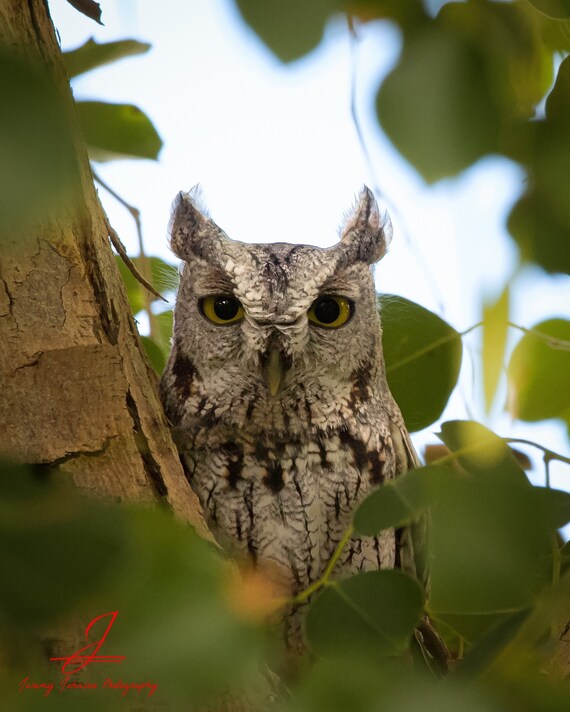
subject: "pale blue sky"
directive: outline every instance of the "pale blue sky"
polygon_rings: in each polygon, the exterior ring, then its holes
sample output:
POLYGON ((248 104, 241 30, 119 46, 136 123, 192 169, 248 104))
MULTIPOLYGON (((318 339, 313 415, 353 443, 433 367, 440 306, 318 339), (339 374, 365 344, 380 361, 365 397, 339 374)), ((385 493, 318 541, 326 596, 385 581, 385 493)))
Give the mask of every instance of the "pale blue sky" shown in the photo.
MULTIPOLYGON (((516 267, 516 249, 506 235, 504 226, 511 204, 523 190, 524 171, 506 159, 489 157, 458 177, 429 187, 399 156, 379 130, 372 110, 377 83, 396 61, 400 43, 396 29, 382 22, 361 27, 357 61, 357 104, 373 171, 371 176, 350 116, 351 44, 342 18, 330 22, 321 45, 307 57, 289 66, 282 65, 241 21, 231 0, 171 0, 165 4, 149 0, 101 0, 104 28, 78 13, 64 0, 50 0, 50 8, 64 49, 71 49, 93 36, 100 42, 131 37, 151 42, 153 49, 146 55, 122 61, 75 80, 75 98, 135 103, 151 117, 165 143, 159 162, 127 160, 97 166, 98 173, 126 199, 141 209, 146 250, 173 261, 165 241, 170 205, 176 193, 200 182, 213 219, 233 238, 253 242, 284 241, 328 245, 335 243, 342 219, 362 184, 381 187, 380 204, 391 212, 395 230, 391 249, 376 271, 378 290, 401 294, 441 314, 460 331, 480 320, 480 294, 496 295, 516 267)), ((569 279, 544 277, 538 269, 528 269, 514 281, 513 320, 527 326, 552 315, 570 317, 569 279)), ((567 447, 562 427, 558 423, 536 426, 513 424, 506 414, 496 413, 492 421, 483 419, 479 382, 475 382, 467 359, 461 386, 452 399, 446 418, 475 417, 504 435, 533 439, 558 450, 567 447)), ((104 206, 129 251, 136 254, 136 239, 131 217, 100 189, 104 206)), ((552 465, 553 485, 568 488, 570 468, 552 465)), ((416 438, 418 445, 433 440, 434 425, 416 438)), ((468 342, 477 360, 480 335, 475 332, 468 342)), ((538 465, 541 458, 529 451, 538 465)), ((536 481, 544 479, 540 469, 536 481)))

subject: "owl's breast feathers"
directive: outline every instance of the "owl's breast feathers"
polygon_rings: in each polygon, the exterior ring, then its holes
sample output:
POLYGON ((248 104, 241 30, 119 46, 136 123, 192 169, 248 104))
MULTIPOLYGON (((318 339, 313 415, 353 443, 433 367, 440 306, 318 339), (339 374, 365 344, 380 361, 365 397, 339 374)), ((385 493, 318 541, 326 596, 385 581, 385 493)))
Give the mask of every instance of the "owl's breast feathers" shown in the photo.
MULTIPOLYGON (((163 398, 168 416, 173 423, 191 485, 198 495, 212 530, 221 542, 241 551, 255 561, 271 561, 282 571, 291 592, 301 591, 320 576, 350 522, 353 509, 373 488, 408 468, 409 456, 402 435, 401 417, 391 398, 380 398, 365 369, 354 374, 353 382, 332 402, 319 399, 304 388, 280 402, 246 397, 222 408, 201 392, 199 378, 190 360, 179 356, 173 363, 169 374, 162 382, 163 398)), ((337 565, 338 574, 394 566, 396 544, 393 530, 378 537, 353 538, 337 565)))

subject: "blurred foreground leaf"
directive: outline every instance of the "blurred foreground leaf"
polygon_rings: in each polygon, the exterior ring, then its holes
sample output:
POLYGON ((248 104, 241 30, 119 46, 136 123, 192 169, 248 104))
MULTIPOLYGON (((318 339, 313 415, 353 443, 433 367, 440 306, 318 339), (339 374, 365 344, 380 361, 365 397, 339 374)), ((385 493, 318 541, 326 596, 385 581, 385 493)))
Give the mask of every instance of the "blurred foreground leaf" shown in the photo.
POLYGON ((381 125, 403 156, 430 182, 458 173, 485 155, 503 150, 504 136, 512 122, 532 117, 535 107, 549 86, 552 74, 552 59, 542 43, 537 15, 524 3, 468 3, 446 2, 435 19, 417 31, 404 34, 404 46, 399 62, 380 87, 377 99, 377 110, 381 125))
POLYGON ((548 16, 554 18, 570 18, 570 0, 529 0, 530 3, 538 10, 548 16))
MULTIPOLYGON (((4 574, 0 579, 0 618, 2 635, 10 634, 10 646, 29 645, 29 638, 41 638, 43 624, 53 628, 57 619, 69 623, 79 614, 84 624, 109 611, 119 611, 110 638, 115 653, 126 656, 118 673, 123 680, 153 680, 160 686, 155 701, 175 710, 223 695, 234 685, 249 695, 264 694, 265 684, 259 672, 260 630, 239 610, 232 599, 237 572, 213 545, 199 538, 191 528, 176 521, 169 512, 148 508, 109 506, 83 497, 56 472, 50 474, 20 466, 2 464, 0 468, 0 565, 4 574)), ((109 670, 101 670, 101 681, 110 674, 109 670)))
POLYGON ((29 64, 10 54, 7 48, 0 47, 0 165, 0 242, 9 237, 20 236, 37 221, 44 219, 59 207, 68 204, 78 183, 72 127, 65 107, 53 79, 44 69, 29 64))
POLYGON ((499 111, 484 78, 485 73, 481 57, 451 33, 440 27, 431 27, 413 36, 413 40, 405 44, 398 64, 381 85, 376 102, 380 124, 397 149, 420 173, 426 181, 432 182, 457 173, 469 166, 480 157, 497 149, 496 127, 499 123, 499 111), (485 112, 480 111, 481 105, 486 107, 485 112))
POLYGON ((462 344, 460 335, 442 319, 421 306, 402 297, 391 295, 380 295, 379 302, 383 331, 383 345, 388 383, 391 391, 402 412, 408 430, 413 431, 421 430, 437 420, 441 415, 456 384, 461 364, 462 344))
POLYGON ((162 145, 162 141, 148 117, 137 107, 127 104, 116 104, 94 101, 78 101, 76 105, 90 157, 96 161, 107 161, 122 158, 143 158, 156 160, 162 145))
POLYGON ((345 3, 340 0, 313 0, 309 2, 302 0, 273 0, 269 12, 267 3, 262 0, 235 0, 243 18, 255 31, 263 41, 277 56, 282 62, 289 62, 297 59, 308 53, 318 45, 322 38, 327 19, 332 13, 341 11, 345 3))
POLYGON ((307 638, 314 651, 324 655, 332 655, 352 650, 368 651, 372 656, 391 656, 401 654, 406 650, 414 630, 420 618, 423 606, 423 593, 418 583, 398 570, 382 570, 365 572, 351 578, 333 582, 322 591, 311 605, 307 616, 306 627, 307 638))
POLYGON ((0 569, 4 572, 0 579, 0 607, 4 624, 27 627, 36 632, 38 626, 69 610, 101 590, 104 576, 113 568, 116 559, 124 550, 124 527, 120 512, 115 508, 107 508, 82 496, 63 480, 41 479, 37 472, 24 466, 2 463, 0 467, 0 569))
POLYGON ((253 695, 261 682, 259 670, 259 629, 237 614, 231 598, 235 573, 230 563, 223 560, 213 545, 200 539, 190 528, 175 521, 168 513, 154 510, 130 510, 126 521, 129 537, 129 549, 117 562, 117 572, 121 573, 98 602, 99 606, 111 606, 121 611, 121 624, 117 621, 114 644, 127 658, 121 670, 121 675, 135 679, 155 679, 167 694, 180 702, 179 707, 192 706, 205 699, 221 696, 234 686, 253 695))
POLYGON ((437 495, 437 490, 447 475, 445 469, 436 465, 432 465, 427 467, 419 468, 384 483, 365 499, 354 512, 353 521, 356 531, 367 536, 373 536, 382 530, 406 526, 419 519, 434 500, 437 495))
POLYGON ((467 470, 466 476, 455 472, 439 488, 430 511, 430 525, 428 543, 431 579, 429 611, 452 626, 466 638, 472 640, 487 627, 510 613, 532 607, 537 593, 552 579, 552 550, 555 530, 570 511, 570 494, 552 491, 545 496, 544 490, 531 486, 506 445, 492 433, 476 423, 456 421, 443 424, 444 441, 451 449, 461 453, 460 462, 467 470))
POLYGON ((519 465, 511 449, 504 440, 486 427, 475 421, 467 421, 457 420, 443 423, 439 437, 451 451, 458 455, 457 460, 468 472, 485 477, 500 477, 506 480, 527 485, 528 481, 523 470, 519 465))
POLYGON ((96 68, 116 61, 126 57, 146 53, 151 48, 151 44, 131 39, 104 43, 97 43, 94 38, 91 38, 78 48, 64 52, 63 55, 70 79, 96 68))
POLYGON ((317 661, 312 671, 294 691, 292 699, 279 708, 289 712, 378 712, 494 712, 518 707, 501 707, 491 694, 475 685, 465 685, 451 679, 442 682, 415 672, 410 666, 393 659, 385 659, 379 664, 362 654, 348 654, 338 659, 322 659, 317 661))
POLYGON ((563 418, 570 426, 570 321, 562 319, 549 319, 534 326, 531 331, 524 335, 513 351, 508 368, 508 410, 514 417, 531 422, 552 418, 563 418), (553 338, 553 342, 549 343, 540 337, 540 333, 553 338))
POLYGON ((528 189, 515 205, 508 220, 509 231, 517 243, 523 259, 535 262, 548 272, 570 273, 570 245, 567 237, 570 232, 570 187, 567 170, 570 162, 570 58, 566 57, 560 65, 555 84, 547 99, 545 120, 533 122, 523 131, 512 155, 514 159, 524 163, 529 173, 528 189))

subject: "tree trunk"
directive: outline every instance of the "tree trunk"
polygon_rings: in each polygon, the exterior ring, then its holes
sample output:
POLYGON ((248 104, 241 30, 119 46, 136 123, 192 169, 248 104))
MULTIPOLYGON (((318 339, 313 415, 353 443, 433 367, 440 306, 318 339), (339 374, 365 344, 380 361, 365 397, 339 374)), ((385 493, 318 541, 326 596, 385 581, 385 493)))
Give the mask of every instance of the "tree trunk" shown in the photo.
POLYGON ((146 360, 109 241, 106 219, 95 190, 86 150, 79 131, 69 81, 45 0, 4 0, 0 5, 0 43, 11 52, 45 65, 54 77, 73 126, 78 184, 72 207, 55 209, 24 239, 3 235, 0 273, 0 452, 23 462, 45 464, 67 472, 80 490, 105 499, 146 502, 165 500, 177 516, 192 524, 202 535, 208 536, 199 505, 185 478, 157 393, 156 378, 146 360))

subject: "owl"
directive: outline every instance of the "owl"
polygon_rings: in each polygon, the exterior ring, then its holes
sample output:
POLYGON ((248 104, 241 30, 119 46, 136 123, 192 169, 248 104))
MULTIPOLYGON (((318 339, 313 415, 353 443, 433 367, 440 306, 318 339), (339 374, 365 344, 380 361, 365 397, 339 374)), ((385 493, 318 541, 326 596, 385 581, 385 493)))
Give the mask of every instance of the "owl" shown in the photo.
MULTIPOLYGON (((160 384, 162 401, 173 428, 189 482, 198 496, 212 532, 220 542, 256 566, 269 566, 292 596, 305 589, 320 577, 351 520, 354 509, 373 489, 418 463, 400 412, 388 388, 383 357, 380 320, 371 268, 386 252, 389 235, 372 192, 364 186, 355 207, 342 228, 340 242, 329 248, 287 243, 247 244, 231 240, 200 207, 192 194, 180 193, 175 201, 170 225, 171 247, 184 264, 175 308, 172 350, 160 384)), ((338 577, 374 569, 401 566, 403 544, 397 531, 387 530, 375 537, 354 536, 343 550, 333 574, 338 577)), ((292 647, 302 645, 302 618, 293 609, 286 618, 285 636, 292 647)))

